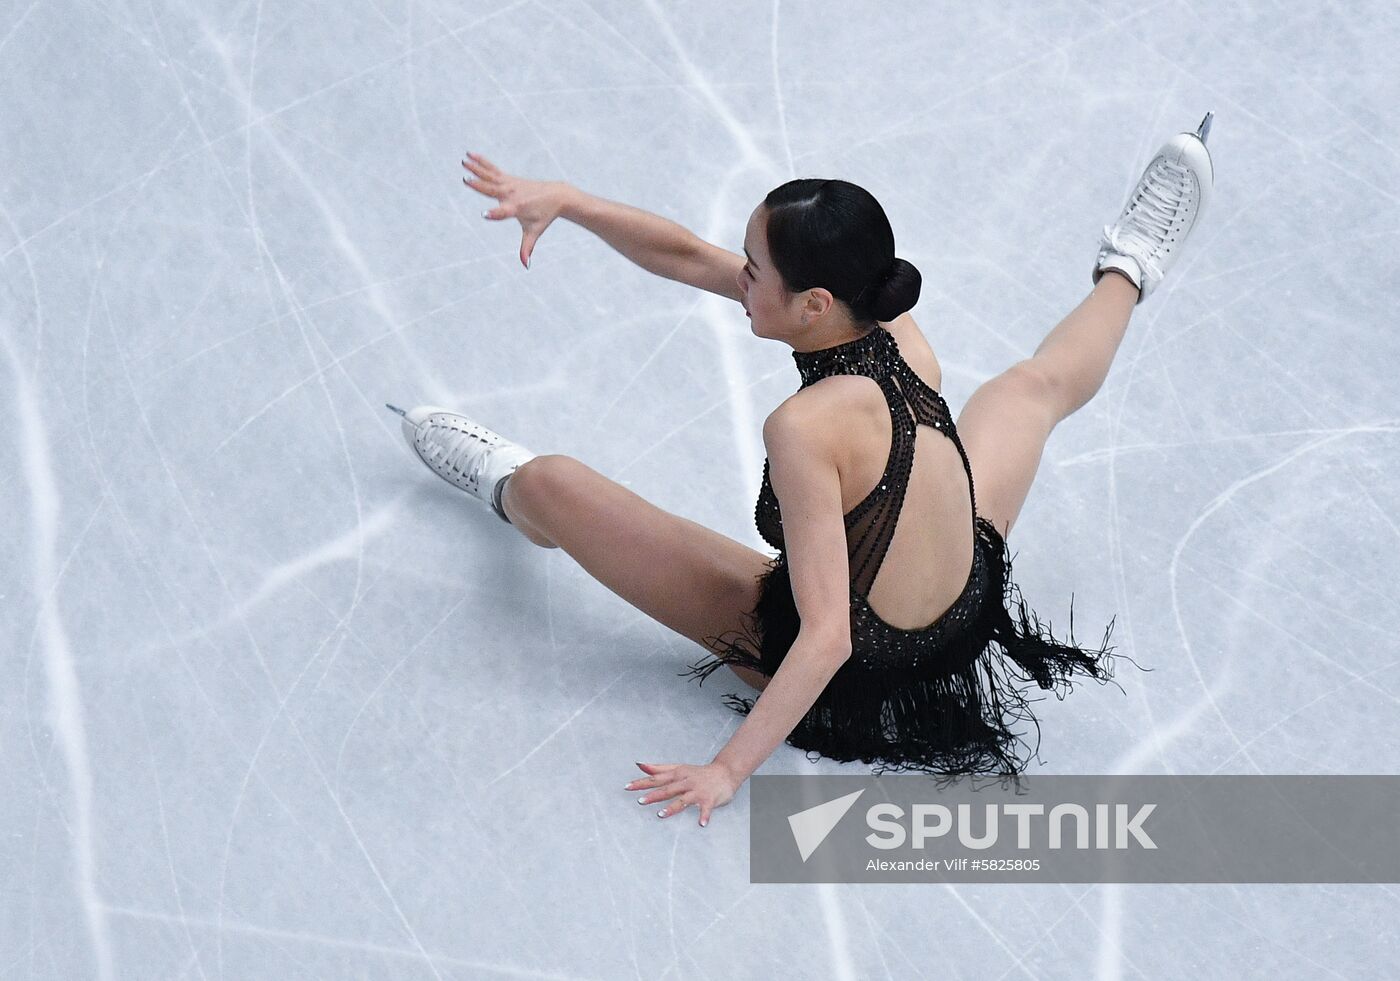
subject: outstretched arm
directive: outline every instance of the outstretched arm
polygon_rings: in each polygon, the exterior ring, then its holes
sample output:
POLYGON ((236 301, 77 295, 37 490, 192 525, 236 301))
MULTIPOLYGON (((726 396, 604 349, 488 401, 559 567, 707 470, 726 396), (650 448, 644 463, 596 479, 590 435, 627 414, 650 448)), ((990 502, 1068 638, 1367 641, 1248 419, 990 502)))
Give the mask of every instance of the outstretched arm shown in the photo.
MULTIPOLYGON (((711 244, 677 223, 650 212, 595 196, 566 184, 561 215, 598 235, 620 253, 651 273, 740 302, 742 298, 738 285, 739 274, 745 262, 744 256, 711 244)), ((907 355, 921 349, 934 364, 934 387, 941 386, 941 374, 929 343, 910 313, 906 312, 886 325, 907 355)))
POLYGON ((507 173, 479 153, 469 153, 461 164, 474 178, 462 177, 467 186, 481 194, 498 199, 498 205, 483 212, 484 218, 500 221, 515 217, 522 226, 520 261, 527 268, 535 244, 554 219, 563 217, 594 232, 622 254, 649 271, 667 278, 683 280, 684 271, 690 268, 698 245, 705 245, 697 236, 673 221, 631 206, 593 196, 563 181, 536 181, 507 173))
MULTIPOLYGON (((569 185, 566 190, 561 216, 595 233, 617 251, 644 269, 665 278, 689 283, 687 276, 695 267, 695 256, 700 247, 713 248, 682 225, 658 215, 626 204, 601 198, 569 185)), ((736 276, 730 276, 730 286, 737 291, 736 276)))
MULTIPOLYGON (((515 217, 522 223, 521 261, 526 267, 535 242, 556 217, 563 217, 597 234, 623 255, 652 273, 741 302, 742 298, 737 282, 746 257, 713 245, 677 223, 647 211, 592 195, 563 181, 534 181, 508 174, 482 156, 472 153, 461 163, 476 179, 462 178, 470 188, 498 199, 499 205, 482 214, 497 221, 515 217)), ((929 344, 907 312, 888 325, 904 351, 906 336, 911 345, 927 348, 929 344)))
POLYGON ((595 233, 620 253, 648 271, 660 276, 717 294, 739 302, 742 298, 737 284, 739 273, 745 262, 744 256, 712 245, 677 223, 650 212, 595 196, 569 185, 561 215, 595 233))

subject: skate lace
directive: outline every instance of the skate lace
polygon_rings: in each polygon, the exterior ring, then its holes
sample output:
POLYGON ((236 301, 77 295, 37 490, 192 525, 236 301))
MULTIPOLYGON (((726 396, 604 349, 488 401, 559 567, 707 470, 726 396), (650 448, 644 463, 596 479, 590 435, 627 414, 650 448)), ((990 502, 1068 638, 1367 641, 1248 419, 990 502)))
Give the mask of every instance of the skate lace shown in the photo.
POLYGON ((469 432, 451 427, 437 426, 432 439, 425 440, 425 450, 441 466, 461 475, 475 485, 479 485, 484 471, 490 447, 485 445, 483 440, 469 432))
POLYGON ((1113 250, 1137 259, 1154 279, 1162 279, 1163 273, 1155 257, 1157 252, 1166 239, 1178 212, 1187 200, 1190 185, 1187 168, 1160 159, 1145 175, 1140 196, 1124 217, 1120 227, 1104 225, 1105 240, 1113 250))

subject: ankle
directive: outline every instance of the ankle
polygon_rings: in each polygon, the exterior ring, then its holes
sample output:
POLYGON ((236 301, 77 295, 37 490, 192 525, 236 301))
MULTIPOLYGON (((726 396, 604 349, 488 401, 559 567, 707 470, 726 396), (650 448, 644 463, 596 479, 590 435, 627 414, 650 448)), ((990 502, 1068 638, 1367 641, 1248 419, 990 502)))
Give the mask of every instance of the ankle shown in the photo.
POLYGON ((504 507, 504 489, 512 474, 507 474, 499 479, 496 483, 492 495, 492 508, 500 517, 508 523, 514 524, 504 507))
POLYGON ((1111 268, 1103 270, 1098 286, 1109 283, 1110 288, 1121 289, 1120 283, 1132 291, 1135 304, 1140 294, 1140 290, 1128 275, 1120 270, 1111 268))

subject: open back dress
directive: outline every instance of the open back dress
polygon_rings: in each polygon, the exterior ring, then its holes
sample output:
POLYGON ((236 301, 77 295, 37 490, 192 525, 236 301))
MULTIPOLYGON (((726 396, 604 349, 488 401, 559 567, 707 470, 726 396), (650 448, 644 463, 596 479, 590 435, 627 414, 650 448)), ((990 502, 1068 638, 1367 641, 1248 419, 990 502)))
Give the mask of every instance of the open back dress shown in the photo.
MULTIPOLYGON (((833 759, 878 764, 877 772, 910 770, 941 774, 985 773, 1018 774, 1038 752, 1039 726, 1016 682, 1034 682, 1042 689, 1068 689, 1075 673, 1103 681, 1111 677, 1110 621, 1099 649, 1074 645, 1072 596, 1069 643, 1058 642, 1025 603, 1011 579, 1011 559, 1004 539, 990 521, 977 515, 971 468, 944 399, 906 364, 890 331, 879 325, 860 338, 821 350, 793 353, 804 387, 833 374, 863 374, 878 381, 893 417, 890 454, 883 476, 871 493, 845 515, 850 571, 851 654, 786 740, 791 746, 833 759), (973 556, 965 587, 949 609, 927 627, 911 630, 890 626, 870 608, 868 596, 893 536, 912 469, 918 425, 938 429, 956 445, 967 474, 974 526, 973 556), (1037 744, 1031 748, 1011 726, 1024 721, 1036 726, 1037 744)), ((766 464, 754 516, 759 534, 778 553, 761 576, 760 598, 733 639, 705 638, 712 651, 682 674, 701 681, 722 665, 737 665, 772 677, 800 631, 783 538, 781 514, 766 464)), ((728 694, 724 701, 745 716, 757 700, 728 694)))

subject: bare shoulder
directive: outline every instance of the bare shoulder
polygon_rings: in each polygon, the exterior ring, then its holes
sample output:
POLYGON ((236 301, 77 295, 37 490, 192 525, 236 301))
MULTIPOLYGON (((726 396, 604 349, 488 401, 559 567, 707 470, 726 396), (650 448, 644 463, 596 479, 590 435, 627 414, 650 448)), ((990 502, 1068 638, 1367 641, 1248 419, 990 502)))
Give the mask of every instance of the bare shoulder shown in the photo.
POLYGON ((806 441, 816 435, 828 432, 832 427, 827 424, 834 416, 851 408, 853 397, 858 395, 860 376, 831 376, 799 389, 779 404, 765 420, 764 429, 765 439, 799 439, 806 441))
POLYGON ((883 398, 877 382, 865 375, 852 374, 828 376, 797 390, 775 408, 769 419, 779 418, 775 425, 795 426, 818 421, 830 414, 849 410, 856 403, 873 399, 883 404, 883 398))
POLYGON ((854 462, 853 454, 872 439, 878 428, 880 419, 889 417, 886 400, 877 382, 867 376, 855 374, 829 376, 798 390, 777 406, 764 423, 763 436, 768 453, 788 451, 823 458, 833 462, 841 474, 847 473, 854 462))

